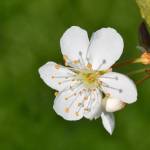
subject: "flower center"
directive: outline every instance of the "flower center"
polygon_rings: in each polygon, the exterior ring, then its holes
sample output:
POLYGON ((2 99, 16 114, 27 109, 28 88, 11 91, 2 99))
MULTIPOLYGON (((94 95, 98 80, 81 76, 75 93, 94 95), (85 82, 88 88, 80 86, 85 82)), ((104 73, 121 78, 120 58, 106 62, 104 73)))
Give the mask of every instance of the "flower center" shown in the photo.
POLYGON ((85 86, 89 88, 95 88, 100 86, 101 84, 100 80, 98 80, 100 76, 104 74, 106 72, 104 71, 96 71, 82 70, 78 75, 79 79, 81 79, 85 86))

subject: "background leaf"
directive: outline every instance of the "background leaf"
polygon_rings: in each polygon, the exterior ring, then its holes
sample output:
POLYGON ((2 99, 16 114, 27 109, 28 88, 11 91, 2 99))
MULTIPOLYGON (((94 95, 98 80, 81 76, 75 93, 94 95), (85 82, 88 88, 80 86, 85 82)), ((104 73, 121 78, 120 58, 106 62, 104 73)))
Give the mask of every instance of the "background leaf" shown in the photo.
POLYGON ((137 3, 139 7, 141 14, 141 15, 143 18, 143 20, 144 18, 149 26, 150 26, 150 0, 136 0, 137 3))

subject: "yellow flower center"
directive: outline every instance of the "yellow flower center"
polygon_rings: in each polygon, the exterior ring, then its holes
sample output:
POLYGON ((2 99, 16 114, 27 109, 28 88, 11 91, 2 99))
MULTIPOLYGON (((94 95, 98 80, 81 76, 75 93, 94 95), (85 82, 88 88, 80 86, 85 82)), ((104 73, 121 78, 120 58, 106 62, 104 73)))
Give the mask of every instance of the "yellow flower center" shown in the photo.
POLYGON ((106 71, 96 71, 88 70, 84 70, 80 72, 78 77, 80 78, 78 79, 81 79, 83 83, 84 83, 86 87, 93 88, 95 88, 101 85, 101 84, 100 80, 98 80, 100 76, 106 73, 106 71))

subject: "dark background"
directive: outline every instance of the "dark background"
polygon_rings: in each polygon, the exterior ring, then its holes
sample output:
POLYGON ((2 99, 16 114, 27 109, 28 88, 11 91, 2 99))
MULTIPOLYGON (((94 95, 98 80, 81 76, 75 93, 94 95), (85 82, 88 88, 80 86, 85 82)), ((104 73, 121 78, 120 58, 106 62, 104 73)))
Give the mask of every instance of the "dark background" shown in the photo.
MULTIPOLYGON (((134 0, 0 0, 0 150, 83 150, 91 150, 146 150, 150 148, 150 121, 149 117, 150 111, 150 94, 149 89, 150 81, 147 81, 138 87, 139 95, 137 103, 128 106, 122 111, 116 113, 116 129, 111 137, 103 128, 100 119, 93 121, 83 119, 77 122, 68 122, 57 116, 53 109, 54 91, 45 85, 39 77, 38 68, 49 60, 52 60, 58 63, 63 63, 59 43, 60 37, 67 28, 73 25, 78 25, 87 30, 89 34, 102 27, 110 26, 115 28, 120 32, 124 39, 125 45, 122 61, 128 58, 136 57, 140 54, 136 48, 138 44, 137 32, 138 26, 141 21, 139 11, 134 0)), ((133 69, 131 66, 118 69, 123 73, 133 69)))

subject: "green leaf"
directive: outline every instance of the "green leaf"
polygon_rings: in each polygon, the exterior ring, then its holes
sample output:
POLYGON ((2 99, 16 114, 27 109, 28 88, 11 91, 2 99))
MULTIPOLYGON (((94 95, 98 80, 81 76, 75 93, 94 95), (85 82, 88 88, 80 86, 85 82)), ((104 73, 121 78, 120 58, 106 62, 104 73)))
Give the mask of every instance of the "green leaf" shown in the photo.
POLYGON ((139 7, 141 14, 142 18, 145 19, 145 20, 150 27, 150 0, 136 0, 137 3, 139 7))

